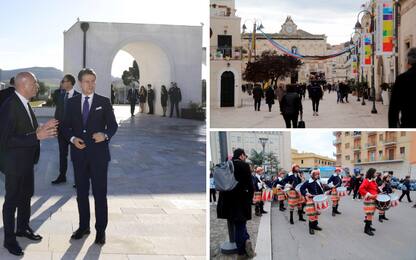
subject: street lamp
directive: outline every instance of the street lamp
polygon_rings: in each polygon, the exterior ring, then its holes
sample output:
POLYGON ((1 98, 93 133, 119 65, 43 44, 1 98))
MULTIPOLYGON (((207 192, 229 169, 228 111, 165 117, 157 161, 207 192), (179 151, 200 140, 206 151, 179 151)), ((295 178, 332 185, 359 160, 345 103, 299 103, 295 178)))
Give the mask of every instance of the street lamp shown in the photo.
POLYGON ((253 23, 252 38, 252 46, 255 46, 252 48, 249 47, 251 46, 248 46, 249 52, 249 62, 251 62, 251 54, 253 51, 254 57, 255 60, 256 58, 256 43, 255 45, 256 37, 256 30, 261 30, 264 28, 260 19, 256 19, 250 20, 252 19, 246 19, 243 24, 242 29, 243 30, 242 34, 244 34, 247 29, 246 22, 249 21, 253 23))
POLYGON ((357 100, 359 103, 360 99, 359 93, 361 90, 362 100, 361 105, 366 105, 364 95, 364 90, 361 86, 360 77, 362 77, 363 73, 360 62, 360 55, 359 44, 360 46, 362 40, 362 36, 360 32, 359 32, 357 28, 357 23, 355 27, 355 32, 352 33, 350 43, 355 45, 354 50, 357 57, 357 84, 358 88, 357 95, 357 100), (355 43, 354 42, 354 38, 356 38, 357 39, 355 43), (360 68, 361 70, 361 76, 360 73, 360 68), (356 35, 359 37, 354 37, 356 35))
POLYGON ((264 156, 265 152, 265 146, 268 140, 268 138, 262 137, 260 137, 259 140, 262 146, 263 150, 262 151, 264 156))
POLYGON ((375 58, 375 50, 374 33, 375 35, 374 28, 375 27, 374 20, 374 7, 372 4, 370 13, 368 10, 363 10, 358 13, 357 17, 357 21, 355 26, 355 30, 358 31, 362 29, 361 23, 359 21, 359 17, 361 13, 365 14, 370 15, 371 21, 370 26, 370 30, 372 37, 372 54, 371 69, 372 73, 371 78, 372 91, 373 101, 373 106, 371 112, 371 113, 376 114, 377 110, 375 104, 375 68, 374 64, 375 58))

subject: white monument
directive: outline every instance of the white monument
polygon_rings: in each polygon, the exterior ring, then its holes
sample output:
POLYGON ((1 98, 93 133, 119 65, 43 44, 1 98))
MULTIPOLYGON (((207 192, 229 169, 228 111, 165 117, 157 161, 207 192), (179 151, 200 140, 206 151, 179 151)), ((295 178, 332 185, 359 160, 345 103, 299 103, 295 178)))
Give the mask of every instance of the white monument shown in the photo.
POLYGON ((162 25, 150 24, 89 22, 78 21, 68 30, 64 32, 64 73, 69 73, 77 77, 78 72, 84 67, 84 39, 85 41, 85 67, 94 69, 97 74, 97 81, 96 92, 109 98, 112 80, 111 73, 113 61, 118 51, 123 50, 132 55, 139 65, 140 75, 140 84, 147 88, 147 84, 151 84, 156 94, 155 107, 155 114, 163 114, 160 102, 161 85, 165 85, 169 89, 171 81, 177 82, 182 92, 181 107, 188 107, 189 102, 200 103, 202 91, 201 82, 202 58, 202 26, 162 25))

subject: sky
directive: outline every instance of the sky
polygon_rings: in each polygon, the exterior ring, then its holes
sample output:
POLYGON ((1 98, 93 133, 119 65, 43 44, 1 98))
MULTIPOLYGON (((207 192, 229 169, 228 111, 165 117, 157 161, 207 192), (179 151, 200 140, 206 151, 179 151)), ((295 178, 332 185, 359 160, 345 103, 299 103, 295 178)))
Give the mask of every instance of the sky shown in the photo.
POLYGON ((357 20, 357 16, 361 9, 361 5, 365 3, 365 0, 309 0, 236 0, 237 15, 241 17, 242 25, 247 20, 247 27, 252 28, 252 19, 257 19, 261 21, 264 27, 264 31, 268 33, 275 33, 280 31, 281 25, 285 22, 286 18, 289 14, 297 25, 299 29, 315 34, 324 34, 328 37, 327 42, 331 44, 339 44, 350 40, 351 35, 353 32, 353 28, 357 20))
POLYGON ((297 149, 300 152, 310 152, 336 159, 333 154, 336 150, 333 144, 333 140, 335 140, 335 136, 333 136, 333 131, 326 131, 322 130, 316 131, 309 131, 306 133, 303 131, 295 131, 297 130, 291 132, 291 145, 293 149, 297 149))
MULTIPOLYGON (((112 22, 144 23, 190 25, 199 25, 204 22, 204 35, 208 35, 208 19, 209 13, 208 2, 197 0, 150 0, 73 0, 69 1, 59 0, 38 0, 34 1, 18 0, 9 1, 4 0, 0 2, 1 17, 0 34, 0 69, 8 70, 12 69, 35 66, 46 67, 54 67, 63 70, 63 32, 68 29, 76 22, 78 17, 83 21, 112 22)), ((116 62, 113 66, 121 74, 126 65, 131 66, 132 56, 122 53, 115 58, 116 62)), ((204 39, 205 43, 209 39, 204 39)))

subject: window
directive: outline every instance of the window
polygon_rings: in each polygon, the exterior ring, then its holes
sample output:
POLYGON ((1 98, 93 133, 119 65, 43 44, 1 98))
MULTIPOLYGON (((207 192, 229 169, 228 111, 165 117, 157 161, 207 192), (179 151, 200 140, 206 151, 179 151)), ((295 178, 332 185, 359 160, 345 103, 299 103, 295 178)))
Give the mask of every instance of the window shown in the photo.
POLYGON ((402 131, 401 134, 402 138, 404 136, 406 136, 406 132, 402 131))
POLYGON ((350 143, 346 143, 345 146, 346 150, 347 149, 350 147, 350 143))
POLYGON ((378 156, 379 160, 382 160, 383 152, 381 151, 379 151, 379 155, 378 156))
POLYGON ((390 160, 394 160, 394 149, 388 149, 387 154, 388 154, 388 158, 386 159, 390 160))
POLYGON ((296 46, 292 46, 291 51, 293 54, 297 54, 297 47, 296 46))
POLYGON ((383 141, 383 134, 380 134, 379 139, 379 141, 383 141))
POLYGON ((400 147, 400 154, 403 155, 405 154, 405 147, 400 147))
POLYGON ((301 164, 305 163, 304 162, 304 160, 301 160, 301 164))
POLYGON ((231 57, 232 43, 232 36, 230 35, 218 35, 218 40, 217 45, 218 43, 218 50, 223 53, 223 57, 231 57))
POLYGON ((350 156, 348 154, 346 157, 345 155, 345 160, 350 160, 350 156))
POLYGON ((349 136, 351 134, 349 132, 345 132, 345 136, 349 136))
POLYGON ((369 154, 369 160, 371 161, 375 161, 375 151, 371 151, 369 154))

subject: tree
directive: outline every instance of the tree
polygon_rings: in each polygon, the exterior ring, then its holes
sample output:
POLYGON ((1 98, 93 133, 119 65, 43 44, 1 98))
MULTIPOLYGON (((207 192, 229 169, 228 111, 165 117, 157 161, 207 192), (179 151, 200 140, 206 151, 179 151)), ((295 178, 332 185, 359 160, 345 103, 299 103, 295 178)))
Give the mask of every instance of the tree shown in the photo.
POLYGON ((273 153, 275 152, 270 152, 265 155, 266 162, 267 160, 270 165, 270 170, 272 173, 274 168, 275 169, 279 170, 279 166, 280 162, 279 163, 277 156, 273 153))
POLYGON ((127 86, 130 86, 132 82, 138 82, 136 83, 140 84, 140 72, 139 67, 136 61, 134 59, 132 67, 129 67, 129 69, 124 71, 122 75, 123 84, 127 86))
POLYGON ((272 81, 272 85, 275 85, 279 79, 289 76, 297 72, 302 63, 299 59, 286 55, 278 55, 276 51, 264 51, 259 58, 253 62, 248 62, 246 68, 243 74, 243 79, 248 82, 256 83, 263 82, 272 81))
POLYGON ((263 165, 264 160, 264 156, 263 152, 257 152, 256 150, 252 149, 250 155, 249 159, 253 165, 255 165, 259 166, 263 165))

